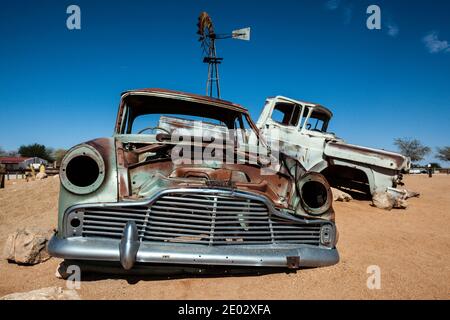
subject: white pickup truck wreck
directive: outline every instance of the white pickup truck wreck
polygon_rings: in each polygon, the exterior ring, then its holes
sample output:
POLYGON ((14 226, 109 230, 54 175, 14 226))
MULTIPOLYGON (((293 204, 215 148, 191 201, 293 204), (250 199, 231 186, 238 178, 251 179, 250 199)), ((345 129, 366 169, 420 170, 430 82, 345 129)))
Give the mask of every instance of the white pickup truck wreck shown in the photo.
POLYGON ((372 195, 376 192, 389 192, 395 194, 397 185, 402 185, 402 171, 409 170, 410 166, 410 159, 396 153, 353 145, 345 143, 343 139, 339 138, 333 133, 327 132, 328 125, 333 115, 331 111, 321 105, 292 99, 286 97, 279 96, 267 99, 261 115, 257 123, 259 129, 268 142, 277 142, 279 151, 297 159, 308 171, 322 173, 333 187, 342 187, 362 192, 368 195, 372 195))

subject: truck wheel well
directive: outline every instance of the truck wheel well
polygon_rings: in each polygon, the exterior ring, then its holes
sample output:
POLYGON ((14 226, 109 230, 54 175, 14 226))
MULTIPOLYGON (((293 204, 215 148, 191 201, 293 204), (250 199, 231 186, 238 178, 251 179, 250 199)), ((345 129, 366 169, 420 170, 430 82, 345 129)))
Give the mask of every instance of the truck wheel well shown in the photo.
POLYGON ((364 171, 354 168, 343 166, 333 165, 328 167, 321 172, 325 177, 332 187, 337 188, 344 189, 353 193, 359 194, 364 197, 370 197, 371 195, 368 177, 364 171))

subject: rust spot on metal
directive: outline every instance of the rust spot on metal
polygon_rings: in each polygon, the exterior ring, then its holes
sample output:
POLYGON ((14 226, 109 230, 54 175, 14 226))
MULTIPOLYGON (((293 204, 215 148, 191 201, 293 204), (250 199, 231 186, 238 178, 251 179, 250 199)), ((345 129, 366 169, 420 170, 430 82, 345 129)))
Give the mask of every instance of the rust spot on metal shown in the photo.
POLYGON ((298 269, 300 264, 300 257, 298 256, 289 256, 285 258, 287 259, 287 265, 289 269, 298 269))

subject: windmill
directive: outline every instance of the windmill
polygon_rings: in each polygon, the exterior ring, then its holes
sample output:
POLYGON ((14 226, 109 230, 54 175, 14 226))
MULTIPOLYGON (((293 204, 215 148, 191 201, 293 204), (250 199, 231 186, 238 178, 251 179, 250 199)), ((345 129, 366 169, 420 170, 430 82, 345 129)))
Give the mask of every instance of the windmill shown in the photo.
POLYGON ((214 93, 213 88, 215 84, 217 97, 220 98, 220 87, 219 68, 218 66, 224 59, 217 57, 216 44, 216 40, 231 38, 248 41, 250 40, 250 28, 246 28, 232 31, 232 34, 216 34, 211 17, 206 12, 202 12, 199 17, 197 25, 198 29, 197 34, 199 35, 199 39, 203 52, 203 62, 208 64, 208 74, 206 86, 206 95, 213 97, 214 93))

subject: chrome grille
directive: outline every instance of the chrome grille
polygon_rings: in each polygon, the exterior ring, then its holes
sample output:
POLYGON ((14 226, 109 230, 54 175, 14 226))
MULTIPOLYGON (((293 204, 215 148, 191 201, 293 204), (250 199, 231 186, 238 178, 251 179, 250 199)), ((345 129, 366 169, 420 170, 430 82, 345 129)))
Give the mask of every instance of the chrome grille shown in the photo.
POLYGON ((240 197, 211 194, 173 193, 164 195, 148 206, 91 207, 76 210, 83 220, 82 229, 82 236, 93 237, 121 238, 123 229, 128 221, 135 221, 141 241, 162 242, 172 242, 211 245, 266 244, 277 243, 297 243, 319 245, 320 239, 320 225, 316 224, 308 225, 298 223, 270 215, 266 205, 262 202, 240 197))

